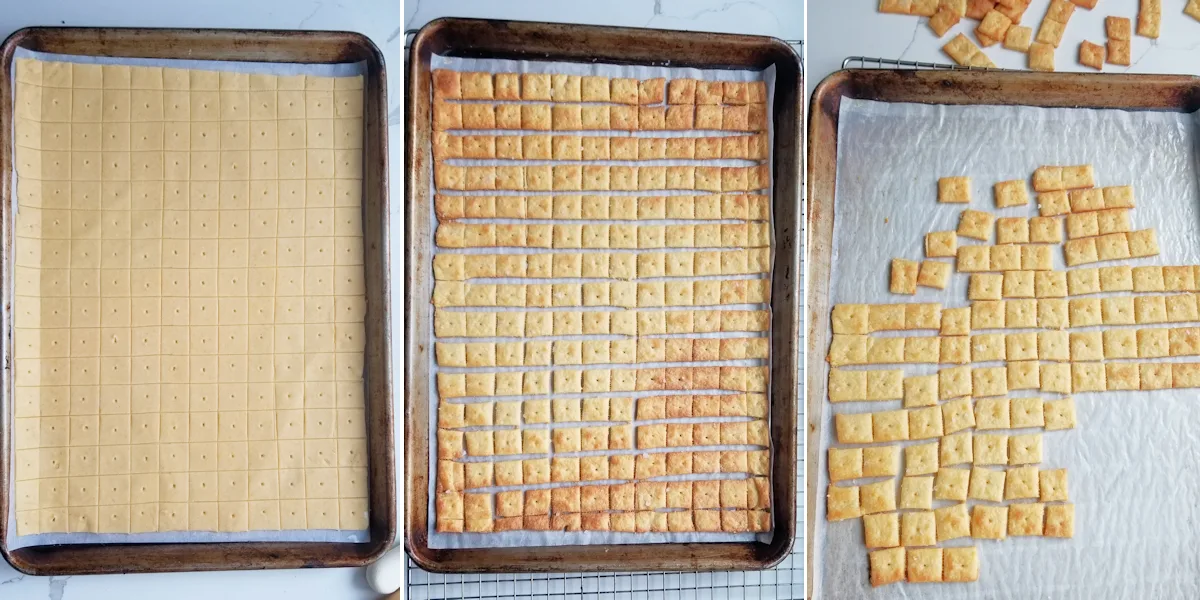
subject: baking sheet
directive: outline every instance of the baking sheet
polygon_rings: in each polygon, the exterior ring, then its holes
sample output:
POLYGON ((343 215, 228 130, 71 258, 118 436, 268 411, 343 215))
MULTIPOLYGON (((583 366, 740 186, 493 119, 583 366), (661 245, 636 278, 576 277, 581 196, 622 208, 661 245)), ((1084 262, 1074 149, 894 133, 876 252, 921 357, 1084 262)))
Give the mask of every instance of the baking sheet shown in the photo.
MULTIPOLYGON (((16 534, 16 502, 10 502, 6 543, 10 550, 33 546, 64 544, 89 544, 170 543, 174 542, 197 543, 232 542, 347 542, 360 543, 370 541, 369 531, 329 530, 297 530, 230 532, 169 532, 126 534, 75 533, 51 533, 20 536, 16 534)), ((15 83, 16 60, 29 59, 85 64, 113 64, 150 67, 168 67, 188 69, 279 75, 306 75, 334 77, 366 76, 367 66, 365 62, 350 63, 320 64, 154 59, 72 55, 38 52, 17 47, 9 76, 15 83)), ((14 165, 11 211, 18 212, 16 188, 17 178, 14 165)), ((0 350, 3 354, 5 364, 10 364, 9 345, 3 344, 0 350)), ((8 490, 9 498, 15 498, 15 477, 8 490)), ((9 459, 15 459, 15 452, 10 448, 5 450, 9 459)), ((13 93, 15 97, 17 85, 13 85, 13 93)), ((10 288, 7 293, 12 297, 13 292, 10 288)))
MULTIPOLYGON (((972 205, 1004 216, 1036 216, 1036 205, 995 210, 990 186, 1000 180, 1027 179, 1038 165, 1094 164, 1097 186, 1133 184, 1137 203, 1131 214, 1133 229, 1157 228, 1161 256, 1103 264, 1160 265, 1200 264, 1200 189, 1197 185, 1197 118, 1195 114, 988 106, 939 106, 842 99, 839 119, 837 176, 829 303, 942 302, 945 307, 966 306, 967 275, 955 273, 945 291, 920 288, 913 299, 888 294, 889 263, 892 258, 922 259, 925 232, 955 229, 962 206, 935 203, 938 177, 968 174, 972 179, 972 205)), ((813 568, 814 597, 998 598, 1200 597, 1200 504, 1195 501, 1200 488, 1195 466, 1200 457, 1200 441, 1194 424, 1200 420, 1200 392, 1193 390, 1075 394, 1077 429, 1044 433, 1042 468, 1067 468, 1076 524, 1074 539, 1011 538, 1001 541, 958 539, 944 546, 978 545, 980 565, 979 582, 967 584, 898 584, 872 590, 868 580, 868 561, 860 519, 830 523, 825 520, 826 462, 834 413, 899 409, 898 403, 825 404, 821 424, 816 511, 813 568)), ((904 365, 905 375, 935 373, 936 365, 904 365)), ((1059 397, 1027 390, 1009 396, 1059 397)), ((1064 269, 1061 251, 1054 250, 1055 269, 1064 269)), ((828 379, 828 365, 812 376, 828 379)), ((934 508, 952 503, 935 500, 934 508)))
MULTIPOLYGON (((429 455, 428 544, 435 549, 615 544, 770 541, 772 534, 680 533, 558 532, 520 530, 500 533, 440 533, 435 530, 436 471, 437 457, 436 443, 431 443, 429 455)), ((767 115, 772 114, 775 77, 774 65, 762 71, 654 67, 595 63, 544 62, 449 57, 433 54, 429 68, 463 71, 558 73, 644 79, 659 77, 735 81, 765 81, 767 85, 767 115)), ((614 130, 593 133, 597 135, 647 137, 712 137, 726 135, 742 135, 746 132, 680 131, 623 132, 614 130)), ((436 387, 437 367, 435 353, 429 352, 429 424, 432 440, 437 429, 438 397, 436 387)), ((619 483, 624 481, 613 480, 525 486, 480 488, 480 492, 619 483)), ((454 159, 451 164, 469 165, 510 164, 549 164, 557 161, 509 161, 454 159)), ((762 365, 764 361, 722 361, 718 363, 673 363, 668 366, 743 365, 762 365)), ((702 162, 709 166, 750 166, 756 161, 724 159, 702 162)), ((710 475, 687 475, 655 478, 657 482, 714 478, 710 475)), ((652 164, 670 166, 696 164, 700 161, 656 160, 652 164)), ((730 421, 730 417, 677 420, 672 422, 730 421)), ((748 446, 713 446, 705 450, 754 449, 748 446)), ((621 336, 587 335, 570 339, 615 339, 621 336)), ((773 122, 768 118, 768 145, 774 147, 773 122)), ((494 247, 462 250, 467 253, 495 253, 494 247)), ((741 276, 703 276, 683 279, 737 279, 741 276)), ((487 195, 526 195, 526 192, 487 191, 487 195)), ((522 279, 495 278, 488 283, 529 282, 522 279)), ((606 191, 606 195, 647 195, 643 192, 606 191)), ((477 132, 507 135, 544 132, 496 131, 477 132)), ((735 337, 740 334, 701 334, 688 337, 735 337)), ((666 192, 654 191, 653 195, 690 195, 694 192, 666 192)), ((758 305, 725 305, 724 309, 751 309, 758 305)), ((694 223, 694 221, 655 220, 654 224, 694 223)), ((629 161, 587 161, 591 164, 625 164, 629 161)), ((653 394, 634 392, 619 394, 635 398, 653 394)), ((492 367, 491 371, 526 370, 512 367, 492 367)), ((638 367, 653 368, 668 364, 642 363, 638 367)), ((527 253, 529 249, 506 249, 505 253, 527 253)), ((583 397, 583 394, 561 394, 554 397, 583 397)), ((431 201, 429 219, 437 223, 431 201)), ((538 283, 555 283, 559 279, 539 279, 538 283)), ((513 396, 504 400, 525 400, 527 396, 513 396)), ((589 220, 571 220, 572 224, 588 224, 589 220)), ((727 392, 696 390, 692 393, 723 393, 727 392)), ((431 177, 430 199, 436 195, 431 177)), ((773 186, 764 193, 773 199, 773 186)), ((582 454, 611 454, 604 450, 582 454)), ((459 191, 442 191, 450 195, 464 194, 459 191)), ((525 455, 504 457, 515 460, 525 455)), ((442 251, 434 246, 432 255, 442 251)), ((499 218, 496 222, 516 222, 499 218)), ((765 164, 772 164, 769 156, 765 164)), ((734 221, 707 221, 713 223, 734 221)), ((432 276, 432 258, 429 267, 432 276)))

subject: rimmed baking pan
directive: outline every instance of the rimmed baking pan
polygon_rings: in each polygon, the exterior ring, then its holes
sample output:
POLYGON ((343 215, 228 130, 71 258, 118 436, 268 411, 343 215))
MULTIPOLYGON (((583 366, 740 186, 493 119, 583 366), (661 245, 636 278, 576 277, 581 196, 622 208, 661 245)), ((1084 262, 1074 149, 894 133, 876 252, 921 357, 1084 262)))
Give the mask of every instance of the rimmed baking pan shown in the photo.
POLYGON ((800 317, 799 283, 801 140, 803 86, 799 59, 789 45, 777 39, 751 36, 523 22, 458 19, 439 19, 428 24, 415 36, 411 49, 406 103, 405 196, 407 202, 405 323, 406 371, 405 375, 406 547, 413 560, 427 570, 443 572, 658 570, 742 570, 768 568, 786 557, 794 541, 796 525, 796 406, 800 317), (721 69, 776 69, 773 123, 775 133, 773 153, 775 265, 772 286, 772 394, 770 406, 774 524, 772 542, 602 545, 453 549, 436 549, 429 546, 430 368, 433 336, 431 313, 433 226, 431 218, 431 55, 441 56, 624 64, 721 69))
POLYGON ((979 71, 848 69, 833 74, 820 83, 812 95, 808 137, 808 167, 807 314, 808 320, 806 408, 807 412, 807 553, 806 562, 808 590, 812 598, 817 506, 825 501, 825 489, 817 489, 822 461, 821 427, 828 414, 827 387, 824 366, 832 334, 830 319, 830 288, 834 223, 838 213, 834 205, 838 170, 838 139, 839 113, 843 99, 936 105, 1014 105, 1050 108, 1083 108, 1180 112, 1193 112, 1200 108, 1200 79, 1186 76, 1043 73, 1008 71, 979 71))
POLYGON ((6 542, 8 536, 14 429, 12 364, 6 364, 0 402, 0 516, 0 553, 20 571, 35 575, 51 575, 351 566, 367 564, 391 546, 396 534, 395 468, 390 351, 390 305, 385 63, 380 52, 366 37, 356 33, 247 30, 95 28, 27 28, 12 34, 0 50, 0 140, 0 204, 4 205, 0 225, 4 232, 0 258, 0 282, 5 290, 4 329, 8 354, 12 355, 13 304, 9 295, 13 287, 13 147, 13 96, 12 65, 17 49, 48 53, 105 57, 293 63, 364 63, 363 210, 365 282, 367 295, 365 373, 367 417, 369 542, 254 542, 43 545, 11 549, 6 542))

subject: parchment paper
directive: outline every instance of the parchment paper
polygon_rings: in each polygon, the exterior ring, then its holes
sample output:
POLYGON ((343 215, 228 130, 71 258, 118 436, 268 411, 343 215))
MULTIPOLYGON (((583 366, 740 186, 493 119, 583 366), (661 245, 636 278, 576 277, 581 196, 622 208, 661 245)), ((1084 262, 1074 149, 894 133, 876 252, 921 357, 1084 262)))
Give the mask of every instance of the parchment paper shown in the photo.
MULTIPOLYGON (((937 177, 966 174, 972 177, 972 208, 993 211, 1002 216, 1036 216, 1036 205, 996 210, 991 187, 997 181, 1029 178, 1036 166, 1094 164, 1098 186, 1132 184, 1137 204, 1131 215, 1133 229, 1157 228, 1162 256, 1123 262, 1132 265, 1200 264, 1200 191, 1197 187, 1197 119, 1191 114, 991 106, 963 107, 893 104, 843 99, 840 115, 830 302, 941 302, 948 307, 966 305, 967 275, 955 273, 945 292, 922 287, 912 300, 887 293, 889 265, 891 258, 923 259, 923 235, 929 231, 954 229, 963 205, 936 204, 937 177)), ((1043 468, 1068 468, 1070 501, 1076 505, 1074 539, 1031 537, 997 541, 961 539, 944 544, 979 546, 980 581, 969 584, 900 584, 871 589, 861 519, 830 523, 825 520, 826 463, 834 413, 899 409, 899 402, 826 405, 822 417, 819 475, 814 547, 814 585, 818 598, 885 597, 926 598, 1194 598, 1200 595, 1200 481, 1196 467, 1200 454, 1200 392, 1192 390, 1076 394, 1077 428, 1043 435, 1043 468)), ((904 366, 906 375, 935 372, 934 365, 904 366)), ((1009 396, 1060 397, 1026 390, 1009 396)), ((1064 269, 1061 250, 1055 249, 1055 269, 1064 269)), ((812 376, 828 379, 827 365, 812 376)), ((935 500, 934 508, 952 503, 935 500)))
MULTIPOLYGON (((369 542, 369 531, 318 530, 252 531, 237 533, 207 532, 178 532, 123 534, 76 533, 16 536, 15 502, 9 503, 6 543, 10 549, 41 545, 93 543, 165 543, 180 542, 203 543, 249 541, 309 542, 369 542)), ((16 82, 15 71, 16 59, 30 59, 87 64, 111 64, 153 67, 164 67, 246 73, 285 75, 308 75, 328 77, 347 77, 366 74, 366 63, 316 64, 156 59, 71 55, 37 52, 17 47, 9 76, 11 81, 16 82)), ((16 189, 17 177, 14 167, 11 209, 15 214, 18 209, 16 189)), ((4 354, 5 364, 9 364, 8 344, 0 344, 0 351, 4 354)), ((15 498, 15 480, 9 483, 9 498, 15 498)), ((11 462, 16 455, 11 446, 5 451, 11 462)), ((11 337, 11 332, 5 331, 5 337, 11 337)), ((15 98, 17 85, 12 85, 15 98)), ((15 226, 15 218, 9 221, 15 226)), ((14 465, 10 462, 10 473, 14 465)), ((9 297, 14 293, 10 288, 9 297)))
MULTIPOLYGON (((430 444, 428 523, 429 547, 436 548, 520 547, 566 545, 751 541, 757 539, 769 542, 771 534, 570 532, 516 531, 497 533, 438 533, 435 529, 436 444, 430 444)), ((767 115, 771 114, 775 70, 774 65, 763 71, 710 70, 590 63, 544 62, 446 57, 434 54, 431 58, 431 69, 444 68, 463 71, 558 73, 644 79, 658 77, 737 81, 765 80, 767 87, 767 115)), ((729 135, 745 135, 746 132, 668 131, 627 132, 605 131, 584 133, 596 135, 646 137, 695 137, 729 135)), ((432 351, 430 355, 429 424, 432 439, 437 429, 437 410, 436 375, 439 369, 432 351)), ((616 483, 621 480, 527 486, 483 488, 475 491, 496 491, 616 483)), ((517 164, 549 164, 561 161, 505 161, 454 159, 450 163, 461 165, 517 164)), ((633 192, 605 191, 606 195, 687 195, 695 192, 633 192)), ((754 161, 728 159, 702 162, 712 166, 750 166, 754 161)), ((692 480, 722 477, 710 474, 661 477, 655 481, 692 480)), ((655 160, 648 163, 658 165, 693 165, 701 162, 681 160, 655 160)), ((705 450, 735 450, 762 449, 749 446, 712 446, 705 450)), ((761 365, 764 361, 720 361, 721 365, 761 365)), ((708 276, 682 279, 729 279, 752 278, 757 276, 708 276)), ((737 337, 744 334, 688 334, 688 337, 737 337)), ((459 250, 464 253, 496 253, 493 247, 459 250)), ((473 132, 505 135, 546 132, 516 132, 507 130, 473 132)), ((522 279, 497 278, 485 280, 489 283, 528 282, 522 279)), ((616 339, 622 336, 571 336, 571 339, 616 339)), ((526 192, 487 191, 488 195, 526 195, 526 192)), ((613 395, 636 398, 652 394, 623 392, 613 395)), ((629 164, 629 161, 592 161, 588 164, 629 164)), ((758 309, 757 305, 727 306, 723 309, 758 309)), ((646 224, 685 223, 677 220, 654 220, 646 224)), ((678 366, 686 363, 637 365, 641 367, 678 366)), ((539 283, 580 280, 576 279, 539 279, 539 283)), ((547 222, 539 221, 498 219, 493 222, 547 222)), ((490 371, 538 369, 494 367, 490 371)), ((583 394, 554 394, 554 397, 583 397, 583 394)), ((504 253, 525 253, 527 249, 505 249, 504 253)), ((773 142, 773 124, 769 120, 767 132, 773 142)), ((699 418, 690 421, 732 420, 727 417, 721 419, 699 418)), ((697 394, 729 392, 694 390, 697 394)), ((584 454, 613 454, 617 452, 597 451, 584 454)), ((593 221, 573 219, 572 223, 585 224, 593 221)), ((513 401, 527 396, 512 396, 502 400, 513 401)), ((505 460, 515 460, 526 455, 506 456, 505 460)), ((697 366, 716 364, 699 362, 685 364, 697 366)), ((429 218, 436 224, 436 216, 431 208, 429 218)), ((456 195, 464 192, 443 191, 438 193, 456 195)), ((433 255, 444 251, 435 247, 433 255)), ((446 369, 457 373, 465 369, 446 369)), ((431 198, 435 191, 431 180, 431 198)), ((648 337, 673 337, 669 335, 648 337)))

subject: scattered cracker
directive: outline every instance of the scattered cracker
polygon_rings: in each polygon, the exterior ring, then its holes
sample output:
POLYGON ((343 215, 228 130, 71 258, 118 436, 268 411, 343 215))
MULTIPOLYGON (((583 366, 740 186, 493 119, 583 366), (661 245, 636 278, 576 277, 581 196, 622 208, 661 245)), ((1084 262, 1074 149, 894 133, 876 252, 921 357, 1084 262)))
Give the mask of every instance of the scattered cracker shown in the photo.
POLYGON ((990 240, 992 227, 994 222, 994 218, 992 214, 987 212, 968 209, 960 213, 960 218, 957 229, 958 235, 983 241, 990 240))
POLYGON ((1034 42, 1029 46, 1028 53, 1028 65, 1031 70, 1050 72, 1054 71, 1054 55, 1055 47, 1049 44, 1040 42, 1034 42))
POLYGON ((1087 41, 1083 41, 1079 47, 1079 61, 1082 65, 1090 67, 1097 70, 1101 70, 1105 61, 1106 55, 1106 47, 1087 41))
POLYGON ((1161 0, 1140 0, 1136 31, 1137 35, 1154 39, 1158 38, 1160 33, 1162 5, 1161 7, 1161 0))
POLYGON ((981 54, 981 50, 964 35, 960 33, 949 42, 942 47, 943 51, 958 64, 962 66, 970 66, 972 60, 977 54, 981 54))
MULTIPOLYGON (((938 289, 944 289, 948 283, 951 268, 948 263, 927 260, 921 262, 916 281, 916 285, 938 289)), ((893 263, 893 271, 894 269, 895 260, 893 263)))
MULTIPOLYGON (((943 177, 938 180, 938 202, 945 203, 970 203, 970 177, 959 176, 957 177, 943 177)), ((960 34, 957 38, 967 39, 960 34)))
POLYGON ((919 264, 915 261, 897 258, 892 260, 891 267, 890 284, 889 288, 891 293, 898 294, 912 295, 916 293, 919 264))
POLYGON ((925 239, 925 253, 928 258, 951 258, 956 256, 957 252, 957 233, 953 231, 940 231, 926 234, 925 239))

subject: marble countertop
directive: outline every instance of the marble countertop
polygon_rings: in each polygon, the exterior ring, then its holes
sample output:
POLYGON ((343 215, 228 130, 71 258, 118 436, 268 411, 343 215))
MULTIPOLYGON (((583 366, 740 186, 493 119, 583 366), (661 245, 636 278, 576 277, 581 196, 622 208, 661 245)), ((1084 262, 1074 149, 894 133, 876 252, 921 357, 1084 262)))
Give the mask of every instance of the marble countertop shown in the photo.
MULTIPOLYGON (((380 47, 388 64, 389 132, 393 200, 402 196, 402 49, 405 29, 415 29, 440 16, 480 17, 567 22, 770 35, 784 39, 802 39, 804 31, 803 3, 798 0, 721 1, 701 0, 611 0, 604 2, 565 2, 557 0, 530 0, 502 2, 491 0, 430 0, 407 2, 401 24, 401 3, 396 0, 210 0, 192 3, 151 0, 50 0, 16 3, 0 12, 0 35, 5 36, 22 27, 37 25, 259 28, 350 30, 364 33, 380 47)), ((378 596, 367 587, 363 569, 324 569, 279 571, 59 577, 25 577, 0 560, 0 597, 7 599, 118 598, 170 596, 175 599, 305 598, 370 598, 378 596)), ((403 397, 402 380, 403 348, 394 353, 398 410, 403 397)), ((403 227, 400 202, 393 202, 393 240, 398 240, 403 227)), ((403 281, 402 261, 395 259, 393 281, 403 281)), ((404 290, 395 289, 393 295, 398 309, 404 290)), ((397 340, 401 323, 395 322, 397 340)))
MULTIPOLYGON (((975 41, 972 31, 978 22, 964 19, 941 39, 935 37, 925 18, 879 13, 877 0, 834 1, 817 0, 809 2, 808 19, 814 25, 808 40, 809 93, 824 78, 841 67, 843 59, 851 55, 947 63, 952 61, 940 50, 942 46, 960 31, 975 41)), ((1160 38, 1156 40, 1135 36, 1131 43, 1131 66, 1105 65, 1104 73, 1167 73, 1200 74, 1200 61, 1196 60, 1196 51, 1200 46, 1200 22, 1182 14, 1183 2, 1164 3, 1160 38)), ((1106 43, 1104 20, 1108 15, 1136 19, 1138 0, 1101 0, 1093 10, 1076 9, 1065 30, 1063 39, 1055 54, 1056 71, 1097 72, 1078 63, 1078 46, 1084 40, 1099 44, 1106 43)), ((996 46, 984 50, 1000 68, 1027 69, 1026 55, 996 46)), ((1048 0, 1035 0, 1025 14, 1021 24, 1032 27, 1035 33, 1049 4, 1048 0)))

